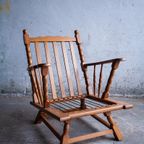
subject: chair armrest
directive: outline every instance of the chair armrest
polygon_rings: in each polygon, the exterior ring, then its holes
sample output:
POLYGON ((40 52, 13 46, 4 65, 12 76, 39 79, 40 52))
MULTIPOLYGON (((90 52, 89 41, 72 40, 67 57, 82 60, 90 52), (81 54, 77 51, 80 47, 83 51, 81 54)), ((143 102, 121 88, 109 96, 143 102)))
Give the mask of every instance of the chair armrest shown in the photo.
POLYGON ((42 64, 32 65, 27 68, 28 71, 34 69, 45 67, 47 67, 51 65, 46 63, 40 63, 42 64))
POLYGON ((51 65, 46 63, 40 63, 42 64, 33 65, 28 67, 27 70, 29 71, 34 70, 40 68, 41 68, 41 72, 43 76, 47 75, 48 73, 48 67, 51 65))
MULTIPOLYGON (((102 98, 103 99, 104 99, 109 97, 109 93, 110 87, 112 83, 113 78, 116 70, 118 67, 120 62, 124 60, 121 58, 114 58, 116 59, 111 59, 103 61, 96 62, 92 63, 83 63, 82 68, 84 69, 82 70, 87 70, 88 65, 89 66, 92 66, 93 70, 93 95, 97 95, 97 96, 102 98), (107 82, 105 88, 103 92, 101 92, 102 82, 102 76, 104 64, 105 65, 107 64, 111 65, 111 66, 108 77, 107 78, 107 82), (97 67, 96 69, 97 64, 99 68, 100 66, 99 72, 100 70, 99 74, 99 78, 98 75, 97 76, 96 71, 97 67), (96 91, 96 77, 98 78, 98 82, 97 93, 96 91)), ((87 87, 89 87, 89 84, 87 84, 87 87)))
POLYGON ((105 64, 116 62, 124 61, 124 59, 122 58, 114 58, 116 59, 111 59, 103 61, 101 61, 90 63, 83 63, 83 65, 84 67, 96 65, 105 64))

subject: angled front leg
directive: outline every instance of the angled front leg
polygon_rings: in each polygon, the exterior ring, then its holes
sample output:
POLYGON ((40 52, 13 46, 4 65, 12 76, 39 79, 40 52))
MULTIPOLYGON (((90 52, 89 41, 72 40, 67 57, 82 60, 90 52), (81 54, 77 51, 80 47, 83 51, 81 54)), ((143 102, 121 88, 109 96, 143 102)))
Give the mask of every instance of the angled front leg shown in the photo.
POLYGON ((60 144, 68 144, 69 136, 69 131, 70 125, 70 121, 65 121, 64 124, 64 126, 62 138, 60 144))
POLYGON ((119 65, 120 61, 118 60, 117 60, 113 62, 111 67, 112 67, 109 77, 108 82, 107 80, 107 84, 105 90, 102 95, 103 100, 104 99, 109 97, 109 93, 110 87, 112 83, 112 82, 115 72, 119 65))
POLYGON ((40 109, 35 119, 34 124, 37 124, 42 122, 41 117, 41 113, 42 113, 40 109))
POLYGON ((110 124, 110 126, 113 131, 114 136, 116 140, 121 141, 123 138, 122 134, 120 130, 116 124, 113 120, 113 119, 110 112, 108 113, 104 113, 104 114, 107 118, 107 119, 110 124))

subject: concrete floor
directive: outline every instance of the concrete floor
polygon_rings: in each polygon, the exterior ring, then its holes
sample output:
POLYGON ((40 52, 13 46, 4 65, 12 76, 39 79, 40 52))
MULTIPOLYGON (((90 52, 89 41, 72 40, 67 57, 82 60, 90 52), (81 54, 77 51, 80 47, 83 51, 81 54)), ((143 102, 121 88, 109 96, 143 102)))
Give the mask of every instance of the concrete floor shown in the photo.
MULTIPOLYGON (((59 144, 59 141, 57 139, 45 125, 43 124, 34 125, 33 123, 33 119, 35 118, 37 110, 29 104, 30 98, 31 97, 6 97, 0 96, 0 144, 59 144)), ((114 112, 113 115, 120 128, 124 135, 124 140, 120 142, 118 142, 114 140, 112 135, 105 136, 81 142, 78 144, 144 144, 144 98, 139 99, 125 98, 115 98, 134 104, 134 108, 129 110, 121 111, 114 112)), ((72 124, 71 132, 71 136, 80 134, 85 133, 97 131, 99 129, 104 129, 104 127, 91 117, 83 117, 85 118, 78 119, 73 121, 72 124)), ((50 118, 51 123, 52 123, 56 126, 57 130, 61 132, 62 124, 50 118)))

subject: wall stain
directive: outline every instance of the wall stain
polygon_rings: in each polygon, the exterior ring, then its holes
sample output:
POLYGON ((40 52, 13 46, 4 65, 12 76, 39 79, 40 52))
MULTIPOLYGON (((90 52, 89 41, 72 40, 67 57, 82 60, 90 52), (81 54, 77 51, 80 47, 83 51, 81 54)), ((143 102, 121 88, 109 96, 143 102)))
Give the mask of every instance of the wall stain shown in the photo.
POLYGON ((0 52, 0 63, 4 63, 5 57, 5 53, 4 52, 0 52))
POLYGON ((0 3, 0 13, 3 12, 9 13, 10 11, 10 0, 6 0, 5 3, 0 3))

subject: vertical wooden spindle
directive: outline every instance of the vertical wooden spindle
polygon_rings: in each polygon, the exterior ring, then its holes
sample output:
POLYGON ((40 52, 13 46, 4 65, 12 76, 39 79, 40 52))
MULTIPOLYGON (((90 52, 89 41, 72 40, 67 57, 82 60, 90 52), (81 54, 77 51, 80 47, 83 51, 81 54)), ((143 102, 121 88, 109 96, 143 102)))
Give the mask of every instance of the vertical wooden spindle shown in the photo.
POLYGON ((69 45, 72 58, 72 62, 73 64, 75 77, 77 85, 78 93, 78 95, 82 95, 82 91, 81 88, 79 75, 77 63, 74 49, 72 42, 69 42, 69 45))
POLYGON ((93 93, 95 97, 96 95, 96 65, 94 65, 93 76, 93 93))
MULTIPOLYGON (((56 99, 57 98, 56 89, 54 77, 52 66, 50 67, 49 68, 49 73, 51 87, 53 100, 54 99, 56 99)), ((48 44, 46 41, 44 44, 46 58, 46 62, 50 64, 51 64, 51 58, 50 51, 48 45, 48 44)))
POLYGON ((101 64, 100 70, 99 79, 98 92, 98 97, 100 97, 101 88, 102 84, 102 76, 103 64, 101 64))
POLYGON ((62 72, 60 60, 59 55, 58 49, 56 43, 57 42, 52 42, 52 44, 54 52, 56 63, 57 72, 58 76, 59 83, 61 91, 62 97, 66 97, 65 90, 63 83, 62 76, 62 72))
POLYGON ((67 79, 69 88, 70 96, 74 96, 73 84, 72 81, 71 76, 70 69, 68 61, 68 57, 67 57, 65 43, 63 42, 61 42, 61 46, 64 59, 64 63, 66 72, 67 79))

